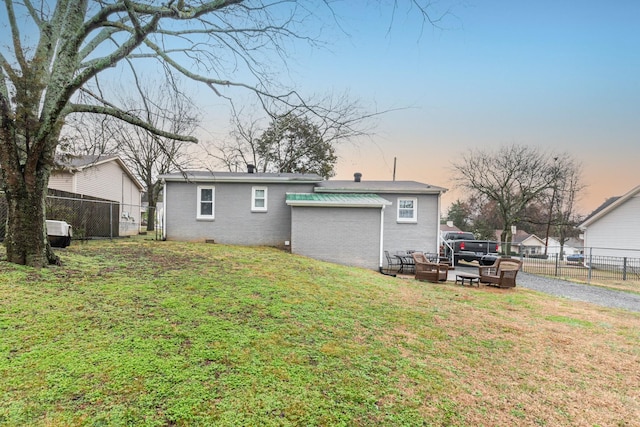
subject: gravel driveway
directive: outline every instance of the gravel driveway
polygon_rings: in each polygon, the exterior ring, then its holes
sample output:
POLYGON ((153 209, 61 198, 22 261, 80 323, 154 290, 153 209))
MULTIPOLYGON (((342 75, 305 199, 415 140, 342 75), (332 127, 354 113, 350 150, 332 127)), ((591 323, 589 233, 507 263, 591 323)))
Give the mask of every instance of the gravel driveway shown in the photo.
MULTIPOLYGON (((544 277, 527 273, 519 272, 517 276, 517 285, 523 287, 552 295, 595 304, 607 307, 624 309, 636 312, 640 312, 640 294, 608 289, 602 287, 576 283, 559 279, 544 277)), ((470 267, 459 265, 455 270, 449 271, 453 278, 450 280, 455 280, 455 272, 461 272, 478 273, 477 267, 470 267)))

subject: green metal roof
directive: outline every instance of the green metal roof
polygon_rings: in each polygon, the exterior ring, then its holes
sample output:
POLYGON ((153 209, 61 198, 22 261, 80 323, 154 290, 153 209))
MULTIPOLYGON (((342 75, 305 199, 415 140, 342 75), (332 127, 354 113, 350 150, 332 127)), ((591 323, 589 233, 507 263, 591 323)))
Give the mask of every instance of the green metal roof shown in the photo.
POLYGON ((391 202, 374 194, 330 193, 286 193, 286 203, 291 206, 316 206, 355 207, 381 207, 387 205, 391 205, 391 202))

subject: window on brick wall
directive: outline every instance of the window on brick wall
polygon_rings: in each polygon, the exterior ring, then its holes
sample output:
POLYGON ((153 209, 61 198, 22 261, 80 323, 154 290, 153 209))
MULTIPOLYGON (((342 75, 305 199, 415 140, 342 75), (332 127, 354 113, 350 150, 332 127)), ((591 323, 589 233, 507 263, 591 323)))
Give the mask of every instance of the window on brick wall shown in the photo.
POLYGON ((252 187, 252 191, 251 210, 254 212, 267 212, 267 187, 252 187))
POLYGON ((213 220, 215 217, 215 187, 211 186, 197 186, 197 219, 209 220, 213 220))
POLYGON ((397 209, 397 222, 417 222, 417 198, 398 198, 397 209))

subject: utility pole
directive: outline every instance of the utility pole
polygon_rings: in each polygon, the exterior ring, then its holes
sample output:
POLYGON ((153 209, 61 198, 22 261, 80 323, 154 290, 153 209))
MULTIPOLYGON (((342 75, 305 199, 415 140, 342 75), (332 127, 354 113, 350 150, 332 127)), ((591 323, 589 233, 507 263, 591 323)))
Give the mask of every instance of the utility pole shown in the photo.
POLYGON ((557 189, 558 169, 557 163, 558 157, 554 157, 553 174, 553 180, 552 193, 549 211, 548 221, 546 231, 545 247, 544 251, 544 255, 547 256, 548 250, 548 244, 551 224, 553 216, 553 211, 557 189))
POLYGON ((393 179, 391 180, 395 181, 396 175, 396 162, 397 158, 395 156, 394 158, 393 175, 393 179))

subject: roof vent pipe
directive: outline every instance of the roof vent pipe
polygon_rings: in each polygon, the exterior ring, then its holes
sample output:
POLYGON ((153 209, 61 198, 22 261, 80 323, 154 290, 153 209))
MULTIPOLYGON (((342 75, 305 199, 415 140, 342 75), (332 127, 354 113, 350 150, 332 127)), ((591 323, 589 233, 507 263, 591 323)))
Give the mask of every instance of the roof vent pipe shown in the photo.
POLYGON ((357 172, 355 173, 354 174, 354 181, 357 182, 361 182, 362 174, 357 172))
POLYGON ((247 171, 249 174, 253 174, 255 170, 255 165, 251 164, 247 164, 247 171))

